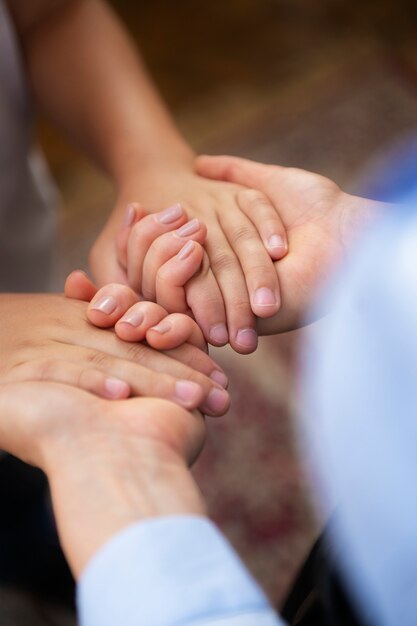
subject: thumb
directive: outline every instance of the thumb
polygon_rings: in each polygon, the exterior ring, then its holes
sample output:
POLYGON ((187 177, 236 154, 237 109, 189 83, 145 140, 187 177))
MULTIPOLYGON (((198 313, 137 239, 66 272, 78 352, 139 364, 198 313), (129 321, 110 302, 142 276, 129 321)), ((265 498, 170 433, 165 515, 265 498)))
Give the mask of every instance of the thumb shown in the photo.
POLYGON ((66 280, 64 290, 65 296, 71 299, 77 299, 86 302, 90 302, 97 292, 97 287, 92 282, 85 272, 81 270, 75 270, 69 274, 66 280))
POLYGON ((268 177, 270 175, 272 166, 236 157, 228 156, 214 156, 202 155, 196 158, 196 172, 200 175, 209 178, 231 182, 248 187, 252 187, 262 191, 268 177))

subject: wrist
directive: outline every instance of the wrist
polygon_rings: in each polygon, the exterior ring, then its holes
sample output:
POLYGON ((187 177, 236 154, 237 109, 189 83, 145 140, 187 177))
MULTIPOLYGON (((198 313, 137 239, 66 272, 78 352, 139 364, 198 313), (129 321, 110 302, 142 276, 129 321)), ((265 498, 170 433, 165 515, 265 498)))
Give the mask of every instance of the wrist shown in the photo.
POLYGON ((123 194, 125 190, 137 189, 143 181, 158 179, 161 173, 182 170, 193 172, 196 155, 192 149, 182 138, 178 137, 171 141, 155 142, 145 150, 136 148, 140 142, 134 144, 121 150, 112 169, 112 174, 119 196, 123 194))
POLYGON ((64 452, 57 449, 45 455, 45 468, 50 482, 53 504, 62 545, 74 574, 78 576, 98 549, 113 536, 129 525, 142 520, 171 515, 205 515, 205 509, 201 495, 182 457, 169 446, 152 440, 134 441, 123 441, 98 437, 87 444, 80 442, 70 444, 64 452))
POLYGON ((123 226, 128 205, 132 203, 142 204, 144 209, 147 213, 154 213, 162 210, 179 199, 194 181, 195 177, 194 166, 194 156, 192 153, 182 158, 162 159, 155 162, 149 162, 141 166, 137 161, 133 161, 131 165, 125 168, 123 175, 118 182, 116 203, 107 223, 106 228, 111 236, 123 226), (158 203, 154 204, 156 198, 158 203))

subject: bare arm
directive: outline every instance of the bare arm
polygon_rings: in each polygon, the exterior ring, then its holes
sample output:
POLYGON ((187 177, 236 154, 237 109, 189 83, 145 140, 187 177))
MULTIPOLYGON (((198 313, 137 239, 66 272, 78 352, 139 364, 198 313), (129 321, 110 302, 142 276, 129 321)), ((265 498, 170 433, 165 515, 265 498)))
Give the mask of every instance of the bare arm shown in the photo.
MULTIPOLYGON (((279 308, 279 285, 272 261, 285 254, 285 246, 270 247, 268 241, 276 235, 286 238, 274 207, 269 207, 268 232, 244 216, 236 200, 240 187, 229 183, 205 180, 194 172, 194 153, 176 128, 143 65, 138 52, 120 22, 103 0, 12 0, 7 0, 18 30, 34 94, 40 107, 67 135, 108 172, 117 187, 117 199, 115 208, 91 251, 90 264, 95 279, 101 285, 110 282, 126 283, 138 291, 135 268, 141 262, 135 254, 129 256, 129 263, 122 262, 115 242, 128 204, 139 201, 152 214, 179 202, 188 215, 204 222, 209 232, 205 246, 209 262, 205 280, 196 281, 191 301, 199 303, 204 292, 212 304, 196 316, 208 340, 219 346, 229 341, 239 352, 251 352, 256 348, 255 314, 266 318, 279 308), (258 291, 270 293, 269 301, 259 303, 258 291)), ((132 249, 139 249, 132 236, 132 249)))
POLYGON ((7 0, 18 30, 34 94, 42 110, 69 136, 113 177, 117 184, 121 185, 130 172, 147 165, 175 160, 192 161, 192 151, 179 134, 140 59, 139 53, 118 18, 102 0, 30 0, 7 0))

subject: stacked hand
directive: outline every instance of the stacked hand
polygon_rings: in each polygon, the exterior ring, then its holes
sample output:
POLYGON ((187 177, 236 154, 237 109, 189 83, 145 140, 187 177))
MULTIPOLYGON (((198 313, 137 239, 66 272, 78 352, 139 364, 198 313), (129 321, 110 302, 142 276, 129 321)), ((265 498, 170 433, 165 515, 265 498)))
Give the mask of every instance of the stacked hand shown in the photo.
MULTIPOLYGON (((93 274, 99 284, 114 282, 127 284, 147 299, 154 299, 161 290, 155 280, 157 271, 171 256, 183 250, 183 255, 193 252, 184 246, 192 239, 205 246, 200 272, 187 285, 187 304, 201 328, 207 341, 218 346, 229 342, 237 352, 245 353, 253 351, 257 344, 255 316, 266 317, 273 315, 279 309, 280 297, 278 280, 272 261, 282 258, 287 250, 286 235, 278 213, 267 199, 262 197, 255 212, 245 209, 250 203, 244 188, 235 184, 204 179, 187 167, 139 173, 130 188, 123 190, 118 205, 92 251, 90 262, 93 274), (128 204, 125 224, 120 232, 121 214, 128 204), (144 208, 153 214, 146 218, 144 208), (165 205, 170 207, 157 214, 165 205)), ((182 300, 176 311, 185 309, 182 300)))
MULTIPOLYGON (((67 279, 66 294, 71 300, 55 296, 31 296, 32 325, 27 329, 27 300, 15 295, 3 301, 3 325, 0 341, 7 358, 1 369, 0 402, 0 447, 45 470, 49 478, 62 541, 74 571, 77 575, 97 549, 118 530, 143 517, 176 513, 205 513, 199 493, 187 469, 203 445, 204 425, 200 414, 184 410, 198 408, 214 416, 226 412, 229 403, 226 374, 208 357, 206 341, 213 312, 218 310, 218 301, 210 299, 214 276, 211 272, 206 226, 200 221, 187 222, 185 211, 175 206, 161 216, 179 216, 168 222, 156 214, 140 218, 139 207, 130 207, 134 218, 120 231, 118 251, 135 289, 122 284, 109 284, 98 290, 84 274, 76 271, 67 279), (147 398, 122 399, 130 395, 159 396, 177 403, 147 398), (142 301, 136 292, 140 291, 157 302, 142 301), (207 325, 202 329, 187 312, 207 325), (83 524, 83 536, 79 538, 79 523, 83 524)), ((258 318, 258 330, 263 333, 280 332, 296 327, 320 280, 339 262, 355 235, 378 210, 377 204, 344 193, 328 179, 299 170, 265 166, 229 157, 202 157, 196 162, 199 174, 246 184, 249 188, 234 195, 236 206, 263 229, 261 217, 272 209, 280 214, 291 252, 275 262, 274 273, 280 285, 281 300, 274 317, 258 318)))
MULTIPOLYGON (((232 157, 199 157, 195 165, 200 175, 246 185, 247 189, 240 188, 234 195, 234 203, 237 208, 234 236, 241 235, 249 218, 261 234, 278 228, 271 217, 271 210, 280 217, 280 233, 285 229, 289 252, 271 266, 262 264, 260 255, 252 254, 249 260, 250 266, 245 273, 248 284, 259 273, 265 278, 259 293, 268 299, 268 285, 275 284, 274 291, 281 294, 273 310, 266 305, 255 307, 252 299, 252 310, 257 313, 257 329, 260 334, 268 334, 290 330, 299 326, 319 285, 340 262, 346 250, 350 249, 357 233, 362 231, 366 223, 380 208, 376 203, 346 194, 333 182, 325 177, 298 169, 264 165, 232 157)), ((137 219, 143 214, 143 209, 128 208, 136 214, 131 224, 126 226, 119 234, 119 255, 127 267, 133 288, 161 305, 169 312, 190 312, 202 329, 207 340, 216 345, 211 332, 216 326, 213 322, 219 310, 219 301, 212 299, 209 284, 213 277, 210 271, 210 260, 205 251, 215 239, 203 223, 194 219, 183 225, 186 219, 184 210, 178 205, 166 211, 137 219), (178 216, 171 222, 164 221, 167 216, 178 216)), ((256 346, 256 335, 252 327, 239 332, 249 340, 245 348, 230 340, 234 348, 240 352, 249 352, 256 346)), ((249 238, 243 237, 249 247, 249 238)), ((222 221, 227 211, 225 206, 222 221)))

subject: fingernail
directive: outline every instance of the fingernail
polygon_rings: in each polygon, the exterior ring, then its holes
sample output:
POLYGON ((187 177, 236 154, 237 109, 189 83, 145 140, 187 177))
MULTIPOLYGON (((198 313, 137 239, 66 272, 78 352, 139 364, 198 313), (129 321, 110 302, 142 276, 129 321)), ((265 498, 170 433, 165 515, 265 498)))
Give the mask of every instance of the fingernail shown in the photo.
POLYGON ((268 288, 263 287, 256 290, 253 299, 253 304, 260 306, 269 306, 277 304, 277 300, 276 296, 272 290, 268 288))
POLYGON ((271 235, 267 241, 267 247, 270 249, 282 249, 286 250, 287 248, 287 244, 283 237, 279 235, 271 235))
POLYGON ((229 404, 229 397, 228 393, 224 390, 213 388, 210 392, 207 398, 207 405, 212 412, 217 413, 221 413, 225 411, 229 404))
POLYGON ((177 236, 181 237, 185 237, 190 235, 193 234, 198 231, 200 227, 200 223, 198 219, 194 218, 178 229, 176 231, 177 236))
POLYGON ((105 381, 105 387, 106 395, 111 398, 119 398, 123 397, 124 398, 130 396, 130 387, 128 383, 119 379, 115 378, 107 378, 105 381))
POLYGON ((176 221, 178 219, 183 215, 183 210, 180 204, 177 203, 172 206, 159 213, 156 217, 159 223, 164 224, 169 224, 176 221))
POLYGON ((191 381, 183 380, 178 380, 175 385, 176 392, 176 396, 183 404, 190 405, 195 405, 199 400, 201 396, 202 389, 198 384, 191 381))
POLYGON ((213 371, 210 376, 210 378, 226 389, 228 385, 228 379, 226 375, 222 372, 218 370, 213 370, 213 371))
POLYGON ((125 323, 130 325, 134 327, 139 327, 142 323, 144 319, 144 316, 142 312, 133 310, 124 315, 119 321, 119 325, 121 323, 125 323))
POLYGON ((91 307, 94 310, 96 310, 108 315, 114 312, 117 306, 117 301, 111 296, 107 296, 109 297, 104 297, 93 303, 91 307))
POLYGON ((210 328, 209 332, 209 336, 211 341, 217 344, 223 345, 227 343, 229 339, 227 328, 224 324, 218 324, 210 328))
POLYGON ((127 206, 127 207, 124 220, 124 227, 127 228, 131 226, 135 220, 136 216, 136 209, 138 205, 133 203, 132 203, 127 206))
POLYGON ((243 347, 243 348, 248 349, 254 350, 257 346, 258 339, 256 331, 252 329, 242 329, 244 330, 239 330, 236 336, 236 343, 243 347))
POLYGON ((164 320, 157 325, 149 329, 157 332, 161 334, 163 334, 171 330, 172 329, 172 325, 171 323, 164 320))
POLYGON ((182 248, 177 255, 180 260, 184 260, 189 257, 195 248, 195 242, 191 240, 186 243, 182 248))

